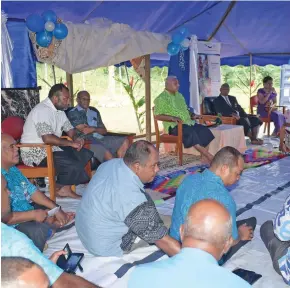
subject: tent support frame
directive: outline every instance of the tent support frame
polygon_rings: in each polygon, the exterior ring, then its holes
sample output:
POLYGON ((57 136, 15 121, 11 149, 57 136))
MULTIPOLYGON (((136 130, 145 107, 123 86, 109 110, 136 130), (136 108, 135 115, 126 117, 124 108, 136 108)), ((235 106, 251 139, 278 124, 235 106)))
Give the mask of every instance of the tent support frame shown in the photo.
POLYGON ((151 85, 150 81, 151 77, 150 73, 151 73, 150 59, 150 55, 145 55, 145 107, 146 111, 145 116, 146 114, 146 140, 151 142, 151 85))
POLYGON ((73 85, 73 75, 67 72, 66 71, 66 76, 67 86, 70 92, 71 98, 71 107, 74 107, 74 100, 73 85))

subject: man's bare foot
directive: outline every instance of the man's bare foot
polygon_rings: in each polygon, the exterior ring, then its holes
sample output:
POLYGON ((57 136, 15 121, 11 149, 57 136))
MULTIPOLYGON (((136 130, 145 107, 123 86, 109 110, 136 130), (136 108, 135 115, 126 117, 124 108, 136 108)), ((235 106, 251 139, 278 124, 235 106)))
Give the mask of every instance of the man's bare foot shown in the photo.
POLYGON ((68 197, 76 199, 81 199, 82 197, 74 192, 72 191, 70 186, 63 186, 62 188, 58 189, 57 189, 56 193, 57 197, 68 197))
POLYGON ((259 139, 252 139, 251 142, 251 144, 256 145, 262 145, 263 144, 263 140, 259 139))

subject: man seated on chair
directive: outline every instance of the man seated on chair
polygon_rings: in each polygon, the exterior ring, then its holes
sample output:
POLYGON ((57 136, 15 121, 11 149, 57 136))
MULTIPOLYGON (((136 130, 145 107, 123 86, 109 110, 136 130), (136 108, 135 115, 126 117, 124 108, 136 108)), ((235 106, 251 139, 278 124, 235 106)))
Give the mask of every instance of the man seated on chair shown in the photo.
POLYGON ((280 131, 280 151, 285 152, 285 153, 290 152, 290 110, 287 110, 285 114, 286 118, 286 122, 282 127, 280 131))
POLYGON ((169 255, 173 255, 179 252, 180 244, 174 239, 167 235, 168 231, 158 213, 154 203, 151 198, 144 190, 144 184, 152 181, 158 171, 159 154, 152 143, 142 140, 132 143, 128 149, 123 159, 113 159, 100 165, 87 187, 82 200, 76 212, 76 228, 78 235, 84 246, 91 254, 98 256, 112 256, 121 257, 124 253, 128 253, 135 249, 153 244, 157 246, 169 255))
POLYGON ((256 138, 258 137, 259 129, 262 124, 262 122, 257 116, 251 115, 246 114, 244 110, 238 103, 236 97, 229 95, 230 88, 228 84, 224 83, 220 89, 220 94, 214 101, 214 105, 216 112, 221 114, 226 117, 233 117, 237 120, 237 124, 243 126, 244 130, 245 136, 247 136, 251 139, 251 143, 255 145, 263 145, 263 140, 256 138))
MULTIPOLYGON (((57 178, 56 182, 57 186, 56 192, 59 197, 66 197, 79 198, 81 197, 71 190, 71 185, 77 185, 86 183, 90 180, 85 170, 85 166, 94 154, 90 150, 83 148, 84 140, 76 137, 76 129, 72 126, 63 110, 67 109, 70 100, 70 96, 68 88, 62 84, 56 84, 50 89, 48 97, 32 109, 25 122, 21 139, 21 143, 37 143, 53 145, 52 149, 53 151, 54 166, 57 178), (61 137, 64 131, 72 140, 68 140, 61 137)), ((40 167, 47 166, 46 148, 32 147, 30 148, 21 148, 21 156, 25 165, 30 166, 38 166, 40 167)))
POLYGON ((163 121, 163 124, 165 132, 174 135, 178 135, 178 129, 177 122, 182 122, 183 138, 183 144, 185 148, 193 147, 200 152, 202 156, 207 162, 211 162, 213 156, 208 151, 208 146, 214 138, 214 136, 210 130, 206 127, 202 125, 195 123, 190 114, 186 103, 184 98, 182 94, 178 92, 179 88, 179 83, 178 79, 174 76, 170 76, 166 79, 165 86, 165 90, 155 99, 154 104, 154 113, 159 119, 163 121))
POLYGON ((226 187, 232 185, 237 181, 238 181, 243 170, 244 162, 243 158, 240 152, 234 148, 229 146, 223 148, 217 152, 212 161, 209 169, 207 169, 201 173, 199 173, 187 176, 177 190, 175 203, 172 216, 172 223, 170 229, 170 235, 177 240, 180 241, 180 233, 179 229, 180 225, 184 223, 186 216, 191 205, 203 199, 212 199, 218 201, 227 208, 233 219, 233 223, 232 236, 234 240, 233 245, 229 251, 221 259, 221 264, 225 262, 243 246, 251 240, 252 240, 254 231, 256 224, 256 218, 254 217, 236 222, 236 205, 232 197, 226 187))
POLYGON ((107 135, 107 130, 102 120, 100 112, 95 108, 90 106, 90 94, 86 91, 80 91, 77 95, 77 101, 78 105, 67 113, 68 118, 74 127, 78 129, 78 135, 83 138, 91 142, 90 146, 90 150, 94 152, 94 156, 101 162, 117 157, 122 159, 127 149, 128 149, 129 143, 127 138, 122 136, 113 136, 107 135))
MULTIPOLYGON (((7 182, 7 186, 10 192, 10 204, 11 208, 9 221, 5 223, 12 226, 27 235, 42 252, 46 242, 56 231, 64 230, 61 227, 65 225, 74 218, 74 213, 65 213, 61 208, 61 207, 51 200, 43 193, 38 190, 21 172, 15 165, 19 163, 19 152, 14 139, 10 136, 6 134, 1 134, 1 173, 5 178, 7 182), (59 206, 59 210, 54 217, 48 217, 47 211, 59 206)), ((4 206, 6 202, 2 202, 2 210, 9 208, 4 206)))

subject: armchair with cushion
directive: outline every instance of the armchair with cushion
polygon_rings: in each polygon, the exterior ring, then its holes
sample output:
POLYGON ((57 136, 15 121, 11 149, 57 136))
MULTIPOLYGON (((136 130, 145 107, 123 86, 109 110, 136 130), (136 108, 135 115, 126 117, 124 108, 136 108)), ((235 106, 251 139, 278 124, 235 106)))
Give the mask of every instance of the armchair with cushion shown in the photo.
MULTIPOLYGON (((203 123, 204 123, 208 121, 215 121, 217 117, 217 114, 215 110, 214 103, 213 103, 216 98, 217 97, 205 97, 201 105, 201 111, 202 117, 200 122, 203 123)), ((227 117, 221 116, 222 124, 227 124, 236 125, 236 119, 233 117, 227 117)))
MULTIPOLYGON (((23 143, 18 145, 19 148, 30 147, 38 147, 46 149, 47 157, 47 167, 33 167, 27 166, 20 162, 16 167, 22 172, 24 176, 30 179, 33 178, 48 177, 49 183, 49 187, 50 197, 54 202, 56 197, 55 192, 55 173, 53 157, 52 146, 45 144, 35 144, 29 143, 27 144, 23 143)), ((20 141, 23 130, 24 122, 22 118, 16 116, 12 116, 7 118, 1 123, 1 127, 2 133, 8 134, 14 138, 17 142, 20 141)))
MULTIPOLYGON (((270 123, 274 121, 271 120, 271 113, 273 110, 274 109, 282 109, 282 113, 285 114, 285 112, 286 106, 276 106, 276 105, 272 107, 269 107, 268 112, 268 116, 264 118, 260 117, 259 117, 262 122, 265 123, 264 128, 264 135, 267 127, 267 136, 270 136, 270 123)), ((258 97, 257 95, 250 97, 250 110, 251 114, 256 115, 257 115, 258 97)))
MULTIPOLYGON (((159 126, 158 121, 163 121, 159 119, 158 115, 154 115, 154 106, 152 109, 153 113, 155 130, 156 134, 156 147, 159 152, 160 144, 163 143, 172 143, 176 144, 175 152, 179 159, 179 165, 182 166, 183 160, 183 151, 182 132, 182 122, 177 122, 178 128, 178 136, 168 134, 159 129, 159 126)), ((173 121, 166 121, 169 122, 175 122, 173 121)))

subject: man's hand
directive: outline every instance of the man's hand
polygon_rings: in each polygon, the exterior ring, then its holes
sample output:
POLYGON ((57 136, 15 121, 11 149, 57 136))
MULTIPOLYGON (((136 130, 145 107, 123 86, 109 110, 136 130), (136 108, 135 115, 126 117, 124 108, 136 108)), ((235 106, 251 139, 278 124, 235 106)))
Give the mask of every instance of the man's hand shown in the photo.
POLYGON ((74 213, 66 213, 60 209, 55 215, 56 218, 60 224, 62 226, 66 225, 70 220, 74 218, 74 213))
POLYGON ((252 239, 254 235, 253 232, 253 228, 251 226, 247 226, 247 224, 245 224, 241 225, 238 229, 239 235, 241 240, 245 241, 249 240, 253 240, 252 239))
POLYGON ((44 221, 47 217, 48 216, 47 211, 41 209, 37 209, 35 210, 34 211, 34 217, 33 217, 36 222, 44 222, 44 221))
POLYGON ((87 135, 90 134, 94 133, 95 132, 95 128, 93 127, 88 126, 86 127, 82 130, 83 133, 87 135))
POLYGON ((82 132, 83 132, 84 128, 88 127, 88 125, 86 124, 80 124, 75 127, 82 132))
POLYGON ((78 150, 76 151, 80 151, 82 148, 84 144, 84 139, 80 138, 75 139, 73 142, 72 140, 71 147, 72 147, 76 149, 78 150))
POLYGON ((67 253, 66 251, 62 250, 58 251, 57 251, 52 254, 49 259, 56 264, 58 260, 58 258, 62 255, 66 255, 67 253))
POLYGON ((240 116, 238 114, 234 113, 233 112, 232 117, 233 117, 237 120, 240 120, 240 116))
POLYGON ((180 118, 172 116, 171 118, 172 119, 170 120, 178 123, 182 122, 182 120, 180 118))

